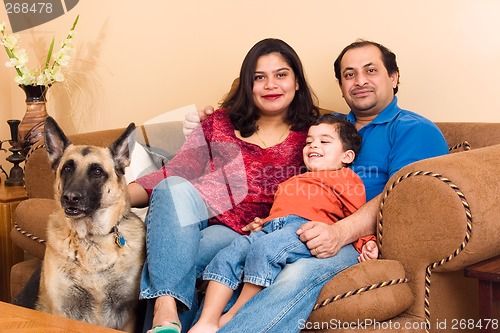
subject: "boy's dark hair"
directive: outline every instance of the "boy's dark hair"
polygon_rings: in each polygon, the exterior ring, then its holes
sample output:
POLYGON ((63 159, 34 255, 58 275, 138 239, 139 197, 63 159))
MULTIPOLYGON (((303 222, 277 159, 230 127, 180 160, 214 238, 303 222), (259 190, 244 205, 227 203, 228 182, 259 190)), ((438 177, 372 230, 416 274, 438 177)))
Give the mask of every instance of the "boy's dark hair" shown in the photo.
MULTIPOLYGON (((396 55, 390 50, 386 47, 376 42, 360 39, 359 39, 344 48, 341 52, 337 58, 334 63, 334 69, 335 75, 339 83, 342 84, 342 79, 340 63, 342 59, 346 52, 352 49, 372 45, 376 47, 380 50, 382 56, 382 60, 387 71, 389 75, 397 72, 399 76, 399 69, 396 60, 396 55)), ((398 75, 398 82, 395 88, 393 90, 395 96, 398 91, 399 79, 398 75)))
POLYGON ((337 130, 339 134, 344 150, 350 150, 354 151, 355 155, 357 156, 361 148, 362 138, 359 134, 354 125, 342 117, 331 114, 323 114, 311 125, 313 126, 321 124, 330 124, 334 126, 337 130))

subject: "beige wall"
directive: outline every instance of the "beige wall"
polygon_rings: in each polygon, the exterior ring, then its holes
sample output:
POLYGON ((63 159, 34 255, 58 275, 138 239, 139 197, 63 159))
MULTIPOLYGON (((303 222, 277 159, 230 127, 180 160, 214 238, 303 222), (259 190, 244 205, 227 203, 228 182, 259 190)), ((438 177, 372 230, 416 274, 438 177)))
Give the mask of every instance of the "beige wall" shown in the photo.
MULTIPOLYGON (((200 106, 217 103, 238 73, 241 62, 248 49, 258 40, 268 37, 282 38, 295 48, 302 59, 311 84, 323 107, 347 112, 332 71, 333 61, 342 48, 359 37, 378 41, 392 49, 397 54, 401 73, 401 86, 398 94, 401 106, 422 114, 435 121, 500 121, 499 77, 500 43, 500 2, 493 0, 434 0, 411 1, 390 0, 368 1, 313 0, 237 1, 224 0, 198 1, 193 0, 175 1, 120 1, 82 0, 73 10, 55 20, 20 33, 23 47, 42 58, 52 36, 59 40, 64 38, 76 15, 80 14, 76 43, 78 51, 65 83, 52 86, 49 96, 49 113, 57 119, 68 133, 80 132, 124 126, 132 121, 139 124, 156 115, 174 108, 194 103, 200 106)), ((24 112, 24 95, 13 82, 14 70, 2 66, 6 59, 5 53, 0 49, 0 133, 2 138, 8 138, 6 119, 21 118, 24 112)), ((8 21, 5 8, 0 7, 0 20, 8 21)))

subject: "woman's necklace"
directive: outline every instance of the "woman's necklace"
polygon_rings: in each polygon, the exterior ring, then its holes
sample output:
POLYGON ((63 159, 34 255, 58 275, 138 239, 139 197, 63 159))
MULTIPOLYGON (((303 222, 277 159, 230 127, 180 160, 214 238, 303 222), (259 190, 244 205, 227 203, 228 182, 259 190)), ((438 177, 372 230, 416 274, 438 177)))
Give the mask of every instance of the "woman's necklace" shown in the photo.
MULTIPOLYGON (((278 139, 273 145, 280 143, 285 134, 289 129, 289 126, 287 126, 282 133, 278 139)), ((260 136, 258 132, 260 131, 258 130, 255 132, 257 136, 260 141, 264 146, 266 148, 270 147, 269 146, 260 136)))

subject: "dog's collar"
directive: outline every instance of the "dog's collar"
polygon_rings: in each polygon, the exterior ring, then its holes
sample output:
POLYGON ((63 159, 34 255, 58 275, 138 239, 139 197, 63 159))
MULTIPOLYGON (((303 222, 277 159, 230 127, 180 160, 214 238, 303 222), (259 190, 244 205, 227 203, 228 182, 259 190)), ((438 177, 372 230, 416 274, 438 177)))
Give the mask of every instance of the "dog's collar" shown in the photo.
POLYGON ((110 232, 111 233, 113 233, 115 238, 115 242, 120 248, 126 245, 126 241, 125 239, 120 233, 118 229, 118 225, 114 225, 110 232))

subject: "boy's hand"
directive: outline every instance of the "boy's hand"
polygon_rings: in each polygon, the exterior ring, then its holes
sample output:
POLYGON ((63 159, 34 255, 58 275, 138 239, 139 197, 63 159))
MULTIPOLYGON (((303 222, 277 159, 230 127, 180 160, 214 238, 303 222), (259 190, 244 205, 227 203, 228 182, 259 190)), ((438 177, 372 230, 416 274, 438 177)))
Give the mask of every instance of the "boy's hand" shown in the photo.
POLYGON ((255 217, 253 221, 249 223, 244 227, 241 229, 244 231, 249 231, 253 232, 261 230, 264 224, 262 219, 258 217, 255 217))
POLYGON ((364 244, 362 248, 362 251, 358 258, 358 262, 361 262, 373 259, 377 259, 378 257, 378 253, 379 253, 377 245, 375 241, 371 240, 364 244))

